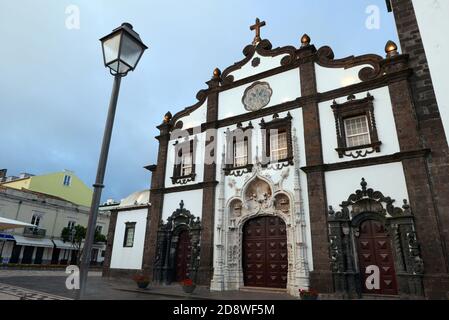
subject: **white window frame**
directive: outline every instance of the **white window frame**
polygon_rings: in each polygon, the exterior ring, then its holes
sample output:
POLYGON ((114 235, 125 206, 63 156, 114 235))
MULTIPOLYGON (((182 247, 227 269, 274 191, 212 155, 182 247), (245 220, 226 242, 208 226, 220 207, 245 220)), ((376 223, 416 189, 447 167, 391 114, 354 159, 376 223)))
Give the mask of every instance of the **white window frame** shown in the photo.
POLYGON ((193 155, 190 151, 189 153, 182 154, 181 159, 181 168, 180 172, 181 176, 184 176, 192 174, 193 170, 193 155), (186 163, 186 161, 185 159, 189 157, 190 159, 190 163, 186 163))
POLYGON ((346 142, 346 146, 352 148, 350 147, 355 147, 370 144, 371 142, 371 138, 369 128, 368 119, 366 115, 362 115, 358 116, 351 117, 344 119, 345 136, 346 142), (351 120, 357 119, 359 118, 363 118, 366 126, 366 132, 358 133, 349 135, 348 132, 348 127, 347 123, 351 120), (350 138, 357 137, 359 136, 365 136, 369 137, 367 143, 360 144, 356 145, 350 145, 350 138))
POLYGON ((248 141, 249 140, 245 139, 244 140, 234 141, 233 146, 233 166, 235 167, 239 167, 246 166, 248 163, 248 141), (241 163, 238 161, 242 161, 239 159, 244 159, 241 163), (243 148, 243 153, 242 151, 243 148))
POLYGON ((273 130, 274 132, 270 133, 270 161, 277 161, 285 159, 288 155, 288 135, 287 131, 283 131, 279 132, 279 130, 273 130), (279 147, 279 136, 281 135, 285 135, 285 147, 279 147), (281 151, 285 151, 286 156, 284 157, 280 157, 281 151), (278 148, 274 148, 273 141, 277 141, 276 145, 277 147, 278 148))

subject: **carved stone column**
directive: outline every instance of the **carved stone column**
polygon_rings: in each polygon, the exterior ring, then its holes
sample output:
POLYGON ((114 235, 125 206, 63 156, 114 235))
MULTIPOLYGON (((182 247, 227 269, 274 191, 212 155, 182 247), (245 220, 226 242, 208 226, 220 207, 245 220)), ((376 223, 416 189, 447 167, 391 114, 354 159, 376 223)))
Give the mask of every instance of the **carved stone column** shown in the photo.
POLYGON ((214 272, 213 277, 211 283, 210 289, 214 291, 223 291, 225 288, 225 277, 224 272, 225 256, 229 248, 225 248, 226 234, 226 230, 227 224, 225 221, 225 180, 226 178, 224 168, 225 170, 225 147, 223 150, 221 157, 221 168, 220 181, 218 186, 219 190, 219 199, 218 197, 219 204, 218 213, 215 219, 215 227, 216 229, 214 255, 214 272))

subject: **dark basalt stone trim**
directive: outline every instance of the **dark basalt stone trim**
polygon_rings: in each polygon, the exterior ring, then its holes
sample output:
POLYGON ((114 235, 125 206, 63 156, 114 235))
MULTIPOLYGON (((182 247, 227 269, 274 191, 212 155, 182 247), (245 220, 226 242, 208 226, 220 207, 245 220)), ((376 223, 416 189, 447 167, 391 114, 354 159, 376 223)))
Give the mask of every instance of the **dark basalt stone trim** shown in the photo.
POLYGON ((249 173, 252 171, 253 165, 254 164, 250 163, 243 166, 236 167, 230 166, 223 168, 225 175, 229 176, 229 175, 233 176, 238 177, 242 176, 244 174, 249 173))
POLYGON ((365 67, 359 71, 359 77, 363 82, 376 79, 382 76, 382 70, 388 66, 389 60, 374 54, 369 54, 358 56, 351 56, 340 59, 334 59, 334 54, 332 49, 328 46, 324 46, 317 50, 311 45, 306 49, 312 53, 303 57, 303 48, 297 49, 292 46, 288 46, 272 49, 271 43, 267 40, 262 40, 256 47, 249 45, 244 48, 243 52, 245 58, 224 70, 219 79, 221 86, 211 87, 198 91, 196 96, 198 102, 175 114, 170 121, 170 125, 173 127, 178 119, 190 114, 204 103, 209 93, 216 91, 223 91, 252 82, 299 67, 301 64, 313 61, 322 66, 330 68, 349 68, 365 64, 371 65, 371 67, 365 67), (288 54, 281 61, 281 66, 252 76, 235 81, 229 73, 239 69, 244 65, 251 60, 255 52, 263 56, 275 56, 283 54, 288 54))
POLYGON ((300 60, 296 60, 290 64, 277 67, 248 77, 237 80, 234 82, 224 83, 215 90, 219 91, 224 91, 260 80, 275 75, 294 69, 299 67, 300 64, 300 60))
POLYGON ((407 159, 426 157, 430 154, 431 150, 429 149, 420 149, 411 151, 399 152, 389 155, 377 157, 361 159, 329 164, 325 164, 313 166, 306 166, 301 168, 305 173, 334 171, 353 168, 383 164, 397 162, 407 159))
POLYGON ((198 92, 196 96, 198 102, 178 112, 174 115, 170 121, 170 125, 174 125, 178 119, 189 114, 198 108, 205 102, 208 95, 209 89, 203 89, 199 91, 198 92))
POLYGON ((279 161, 274 162, 270 162, 263 164, 261 164, 262 168, 266 168, 274 170, 280 170, 285 167, 292 165, 294 165, 293 158, 293 156, 288 156, 287 158, 278 160, 279 161))
POLYGON ((339 158, 343 158, 343 156, 350 157, 356 159, 360 157, 365 157, 369 154, 376 152, 380 152, 381 141, 375 141, 368 144, 355 146, 353 147, 349 147, 335 148, 335 149, 339 155, 339 158))
POLYGON ((256 52, 262 56, 268 56, 272 57, 284 54, 288 54, 287 59, 283 58, 281 61, 281 65, 287 65, 295 60, 296 54, 296 48, 292 46, 288 46, 280 47, 272 49, 272 45, 269 40, 265 39, 257 43, 257 46, 252 45, 248 45, 243 49, 243 53, 245 58, 235 63, 229 67, 224 70, 222 74, 222 78, 224 83, 231 83, 234 81, 233 76, 228 75, 237 70, 238 70, 251 60, 256 52))
POLYGON ((365 81, 373 79, 379 76, 381 71, 381 64, 384 59, 380 56, 375 54, 368 54, 355 57, 356 56, 349 56, 345 58, 339 59, 334 59, 334 54, 332 49, 328 46, 324 46, 317 50, 316 58, 317 56, 316 63, 323 67, 334 68, 342 68, 346 69, 361 65, 369 64, 373 68, 367 67, 360 70, 358 75, 360 80, 365 81))
POLYGON ((178 176, 171 176, 172 184, 185 184, 189 182, 194 181, 196 176, 196 173, 192 173, 188 175, 178 176))
POLYGON ((151 189, 150 192, 155 194, 160 193, 165 193, 163 194, 170 193, 186 191, 194 190, 203 189, 207 187, 213 187, 217 185, 219 181, 209 181, 205 182, 202 182, 195 184, 171 187, 163 188, 151 189))
POLYGON ((276 113, 280 113, 301 107, 304 104, 311 101, 318 102, 322 102, 349 95, 371 90, 377 89, 381 87, 386 87, 389 83, 405 79, 411 75, 412 71, 410 68, 403 70, 387 74, 373 80, 362 82, 344 87, 321 93, 299 97, 294 100, 285 102, 274 106, 263 108, 254 112, 250 112, 227 118, 215 121, 203 123, 199 129, 199 127, 184 129, 189 132, 190 135, 206 131, 207 129, 225 127, 240 122, 245 122, 276 113))

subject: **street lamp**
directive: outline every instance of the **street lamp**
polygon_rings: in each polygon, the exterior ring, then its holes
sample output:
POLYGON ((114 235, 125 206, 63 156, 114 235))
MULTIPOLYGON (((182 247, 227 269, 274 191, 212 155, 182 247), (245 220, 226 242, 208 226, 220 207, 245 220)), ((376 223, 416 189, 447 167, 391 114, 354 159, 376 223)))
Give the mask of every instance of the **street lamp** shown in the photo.
POLYGON ((114 81, 104 133, 97 171, 96 179, 93 185, 94 189, 92 200, 85 241, 80 267, 80 289, 77 298, 82 299, 85 293, 92 246, 93 245, 97 218, 104 178, 110 142, 121 80, 129 71, 133 71, 136 67, 143 53, 148 48, 141 40, 139 36, 133 29, 132 25, 124 22, 121 26, 115 29, 108 35, 100 39, 102 45, 104 62, 105 66, 109 68, 111 73, 114 77, 114 81))

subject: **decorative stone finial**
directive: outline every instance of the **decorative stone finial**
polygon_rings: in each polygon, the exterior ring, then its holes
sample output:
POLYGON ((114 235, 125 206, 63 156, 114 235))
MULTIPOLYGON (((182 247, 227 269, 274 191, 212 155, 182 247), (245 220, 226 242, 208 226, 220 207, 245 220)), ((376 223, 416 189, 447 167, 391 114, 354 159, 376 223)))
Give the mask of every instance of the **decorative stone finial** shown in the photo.
POLYGON ((167 112, 164 117, 163 122, 165 123, 169 123, 172 118, 172 116, 171 112, 167 112))
POLYGON ((301 47, 305 47, 310 45, 311 38, 306 34, 304 34, 301 38, 301 47))
POLYGON ((180 209, 182 209, 184 208, 184 203, 182 199, 179 205, 180 207, 180 209))
POLYGON ((366 191, 367 183, 365 180, 366 179, 362 177, 361 183, 360 184, 361 186, 363 191, 366 191))
POLYGON ((334 207, 330 205, 329 207, 328 214, 332 216, 336 213, 335 212, 333 208, 334 207))
POLYGON ((385 50, 387 57, 391 57, 397 55, 398 53, 397 48, 398 50, 396 43, 390 40, 386 43, 385 50))
POLYGON ((347 98, 348 101, 351 101, 355 99, 356 98, 354 94, 350 94, 347 98))
POLYGON ((409 209, 410 207, 408 203, 407 199, 403 199, 403 204, 402 208, 405 210, 409 209))
POLYGON ((219 68, 215 68, 213 72, 213 79, 217 79, 220 78, 221 74, 221 70, 219 68))

